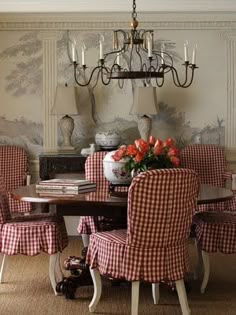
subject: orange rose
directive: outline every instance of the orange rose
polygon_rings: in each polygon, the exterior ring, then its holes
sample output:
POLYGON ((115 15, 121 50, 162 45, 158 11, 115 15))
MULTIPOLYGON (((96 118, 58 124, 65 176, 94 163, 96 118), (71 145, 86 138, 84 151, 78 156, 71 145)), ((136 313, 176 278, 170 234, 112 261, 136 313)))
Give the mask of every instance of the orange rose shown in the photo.
POLYGON ((154 146, 156 141, 156 138, 154 136, 150 136, 149 139, 149 144, 152 146, 154 146))
POLYGON ((175 147, 171 147, 168 152, 167 154, 169 157, 172 156, 178 156, 179 154, 179 149, 175 147))
POLYGON ((159 139, 157 139, 154 146, 154 154, 157 155, 161 154, 163 147, 163 142, 159 139))
POLYGON ((175 143, 173 139, 172 138, 168 138, 164 143, 164 147, 170 147, 174 145, 175 143))
POLYGON ((180 159, 179 158, 175 156, 171 156, 170 159, 173 165, 177 167, 180 165, 180 159))
POLYGON ((124 145, 120 147, 114 154, 113 156, 112 154, 112 158, 115 160, 113 161, 120 161, 126 154, 126 145, 125 147, 124 145))
POLYGON ((138 152, 136 156, 134 158, 135 162, 139 163, 140 162, 141 162, 144 156, 144 153, 140 152, 138 152))
POLYGON ((138 151, 136 147, 134 146, 136 145, 128 145, 126 153, 126 155, 131 156, 135 156, 136 155, 138 151))
POLYGON ((142 139, 137 139, 139 140, 135 140, 135 145, 138 150, 144 154, 148 151, 149 147, 149 143, 146 141, 142 139))

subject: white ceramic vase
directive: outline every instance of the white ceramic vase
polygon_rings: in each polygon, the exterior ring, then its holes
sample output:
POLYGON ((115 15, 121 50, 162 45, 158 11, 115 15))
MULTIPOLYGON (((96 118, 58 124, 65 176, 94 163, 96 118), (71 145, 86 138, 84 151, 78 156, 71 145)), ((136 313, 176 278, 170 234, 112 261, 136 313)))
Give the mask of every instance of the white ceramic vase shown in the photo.
POLYGON ((113 184, 128 184, 130 183, 132 179, 130 173, 127 172, 125 168, 126 159, 124 159, 124 158, 119 161, 114 161, 113 157, 112 157, 116 151, 112 151, 108 153, 107 153, 103 160, 104 174, 107 180, 113 184))

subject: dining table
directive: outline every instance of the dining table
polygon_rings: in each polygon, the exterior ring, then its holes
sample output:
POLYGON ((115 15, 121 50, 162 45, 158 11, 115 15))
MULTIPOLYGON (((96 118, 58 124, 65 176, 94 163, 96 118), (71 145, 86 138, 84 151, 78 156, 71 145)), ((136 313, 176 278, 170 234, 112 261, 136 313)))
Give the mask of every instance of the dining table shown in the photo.
MULTIPOLYGON (((45 193, 41 193, 36 190, 36 184, 23 186, 12 191, 11 196, 16 200, 39 204, 55 205, 54 206, 57 215, 68 216, 98 216, 119 217, 127 214, 127 206, 128 192, 115 192, 117 191, 110 192, 107 190, 98 190, 89 192, 85 192, 77 194, 64 194, 50 191, 45 193)), ((232 190, 225 188, 201 183, 198 197, 197 204, 206 204, 222 202, 233 198, 233 194, 232 190)))
MULTIPOLYGON (((16 200, 38 204, 42 204, 51 207, 57 216, 103 216, 113 218, 126 218, 127 214, 127 209, 128 191, 118 191, 99 190, 74 194, 64 194, 50 191, 48 192, 41 193, 36 190, 36 186, 34 183, 33 185, 23 186, 12 191, 11 196, 16 200)), ((72 299, 74 298, 76 289, 80 286, 92 284, 88 266, 85 265, 86 251, 82 249, 82 258, 71 256, 68 259, 78 260, 78 267, 82 271, 71 270, 71 277, 64 277, 63 280, 58 283, 57 288, 58 293, 63 293, 67 298, 72 299)), ((204 184, 201 183, 198 197, 197 204, 206 204, 222 202, 229 200, 233 198, 233 192, 229 189, 221 187, 204 184)))

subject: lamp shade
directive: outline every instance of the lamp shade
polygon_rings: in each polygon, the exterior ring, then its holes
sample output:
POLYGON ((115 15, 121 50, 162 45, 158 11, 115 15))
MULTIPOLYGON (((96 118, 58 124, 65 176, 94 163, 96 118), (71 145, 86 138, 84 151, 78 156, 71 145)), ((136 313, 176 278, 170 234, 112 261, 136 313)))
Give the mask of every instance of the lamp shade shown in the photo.
POLYGON ((159 113, 159 108, 157 100, 156 89, 155 87, 136 87, 134 93, 134 99, 130 114, 145 115, 155 115, 159 113))
POLYGON ((56 115, 77 115, 79 114, 77 105, 76 100, 76 87, 74 86, 69 87, 67 86, 57 86, 54 101, 54 105, 52 109, 51 114, 56 115))

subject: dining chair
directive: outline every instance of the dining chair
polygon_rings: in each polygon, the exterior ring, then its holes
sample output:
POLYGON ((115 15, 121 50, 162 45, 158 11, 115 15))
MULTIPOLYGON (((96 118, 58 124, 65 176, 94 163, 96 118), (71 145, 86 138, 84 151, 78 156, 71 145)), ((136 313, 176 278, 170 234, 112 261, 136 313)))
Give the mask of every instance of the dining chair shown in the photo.
MULTIPOLYGON (((216 145, 210 144, 191 144, 183 148, 180 153, 180 161, 181 167, 188 168, 195 170, 198 175, 200 179, 201 184, 207 184, 222 187, 226 187, 227 180, 232 180, 232 172, 226 170, 226 159, 224 149, 216 145)), ((197 211, 236 211, 236 198, 225 202, 200 205, 197 206, 197 211)), ((235 197, 236 195, 236 191, 234 191, 235 197)))
POLYGON ((13 217, 9 209, 9 203, 5 183, 2 177, 0 175, 0 241, 1 239, 0 248, 0 283, 2 283, 7 260, 5 256, 8 256, 20 254, 30 256, 34 256, 44 252, 50 255, 49 266, 49 276, 51 284, 55 294, 57 294, 56 289, 56 282, 57 278, 61 281, 62 273, 60 266, 60 253, 68 244, 68 240, 67 233, 63 217, 58 217, 48 214, 31 214, 24 216, 13 217))
POLYGON ((26 151, 21 147, 14 145, 0 145, 0 172, 1 176, 3 176, 7 191, 9 203, 9 206, 11 213, 16 212, 27 213, 31 211, 32 207, 30 203, 15 200, 10 196, 10 191, 30 183, 30 176, 28 170, 28 157, 26 151))
MULTIPOLYGON (((99 151, 87 157, 85 164, 85 178, 92 182, 96 183, 96 187, 100 194, 104 194, 104 195, 108 194, 109 188, 109 181, 104 177, 103 160, 107 152, 105 151, 99 151)), ((116 220, 99 216, 97 217, 93 216, 81 216, 77 230, 80 235, 81 233, 84 246, 87 247, 89 243, 89 235, 93 233, 97 232, 102 229, 111 229, 115 227, 124 226, 126 223, 122 220, 116 220)))
POLYGON ((223 254, 236 254, 236 213, 230 212, 215 212, 211 211, 209 212, 202 212, 198 213, 194 216, 194 220, 197 244, 199 251, 201 251, 203 267, 203 280, 201 284, 201 293, 204 293, 208 283, 210 272, 210 254, 219 252, 223 254))
POLYGON ((157 305, 159 298, 159 284, 161 280, 175 282, 180 303, 183 314, 190 314, 183 278, 188 267, 188 260, 187 243, 194 210, 197 202, 199 183, 197 175, 192 169, 161 169, 143 172, 133 179, 128 194, 128 228, 104 232, 98 232, 91 235, 87 255, 87 262, 90 266, 90 270, 94 285, 94 294, 89 307, 90 312, 94 312, 101 296, 102 284, 100 275, 107 275, 113 278, 124 279, 132 282, 131 315, 138 315, 138 309, 140 280, 152 283, 152 292, 154 301, 157 305))

